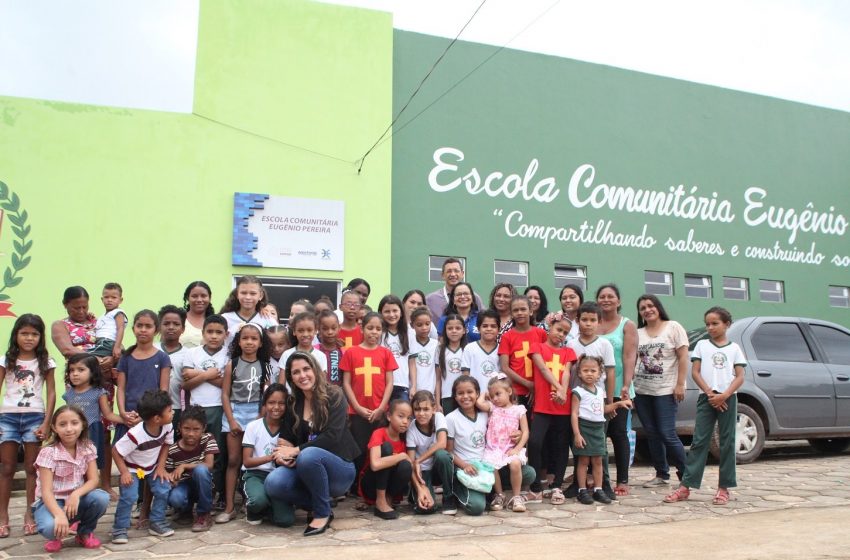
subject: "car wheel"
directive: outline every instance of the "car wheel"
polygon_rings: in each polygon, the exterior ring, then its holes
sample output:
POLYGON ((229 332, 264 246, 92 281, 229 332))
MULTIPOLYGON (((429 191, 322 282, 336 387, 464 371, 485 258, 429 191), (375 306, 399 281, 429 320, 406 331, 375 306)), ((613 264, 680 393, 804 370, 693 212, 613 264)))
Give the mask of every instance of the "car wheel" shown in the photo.
MULTIPOLYGON (((763 421, 755 410, 744 404, 738 403, 737 408, 736 439, 736 464, 747 464, 756 460, 762 452, 765 443, 766 435, 763 421)), ((710 453, 718 461, 720 456, 719 435, 717 428, 715 428, 710 447, 710 453)))
POLYGON ((809 439, 808 441, 811 446, 820 453, 829 454, 835 454, 842 453, 850 447, 850 438, 826 438, 822 439, 809 439))

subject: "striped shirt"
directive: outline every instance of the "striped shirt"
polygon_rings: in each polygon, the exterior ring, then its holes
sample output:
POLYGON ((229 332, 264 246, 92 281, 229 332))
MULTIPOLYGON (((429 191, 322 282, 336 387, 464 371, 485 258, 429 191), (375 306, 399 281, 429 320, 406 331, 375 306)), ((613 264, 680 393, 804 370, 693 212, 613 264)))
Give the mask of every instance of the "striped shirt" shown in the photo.
MULTIPOLYGON (((36 466, 53 471, 53 494, 56 499, 65 499, 76 489, 82 486, 85 482, 85 476, 89 463, 97 460, 97 452, 93 444, 89 441, 78 440, 75 456, 71 456, 61 443, 46 446, 41 449, 35 462, 36 466)), ((40 470, 36 482, 36 499, 42 498, 40 470)))
MULTIPOLYGON (((166 472, 173 472, 179 465, 203 463, 206 455, 214 455, 220 452, 214 437, 209 433, 203 433, 197 446, 192 449, 183 449, 178 441, 169 447, 168 456, 166 462, 166 472)), ((184 471, 179 481, 190 479, 190 473, 184 471)))
POLYGON ((129 430, 118 442, 114 447, 122 457, 130 470, 142 469, 145 474, 150 474, 155 469, 160 451, 163 445, 171 446, 174 442, 173 427, 170 423, 161 427, 159 434, 149 434, 145 428, 143 421, 129 430))

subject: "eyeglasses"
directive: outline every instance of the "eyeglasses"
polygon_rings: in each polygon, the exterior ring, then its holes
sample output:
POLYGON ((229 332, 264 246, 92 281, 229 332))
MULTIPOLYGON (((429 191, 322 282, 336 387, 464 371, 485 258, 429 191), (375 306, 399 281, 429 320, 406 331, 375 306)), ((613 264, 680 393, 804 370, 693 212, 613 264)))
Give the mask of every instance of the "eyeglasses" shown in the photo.
POLYGON ((343 307, 354 309, 361 307, 361 303, 355 302, 347 302, 342 304, 343 307))

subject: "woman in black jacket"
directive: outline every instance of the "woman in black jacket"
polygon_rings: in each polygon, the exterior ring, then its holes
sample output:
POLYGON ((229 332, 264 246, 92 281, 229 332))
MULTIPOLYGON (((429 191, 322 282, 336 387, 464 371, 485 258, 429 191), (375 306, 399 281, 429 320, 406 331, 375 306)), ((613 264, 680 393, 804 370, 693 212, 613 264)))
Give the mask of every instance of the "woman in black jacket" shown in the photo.
POLYGON ((353 460, 361 453, 346 426, 348 405, 341 389, 330 384, 312 355, 296 351, 285 363, 285 375, 291 392, 280 428, 280 442, 273 455, 278 467, 265 479, 265 490, 270 499, 312 510, 312 519, 305 529, 304 536, 322 534, 332 523, 331 497, 343 495, 351 486, 356 474, 353 460))

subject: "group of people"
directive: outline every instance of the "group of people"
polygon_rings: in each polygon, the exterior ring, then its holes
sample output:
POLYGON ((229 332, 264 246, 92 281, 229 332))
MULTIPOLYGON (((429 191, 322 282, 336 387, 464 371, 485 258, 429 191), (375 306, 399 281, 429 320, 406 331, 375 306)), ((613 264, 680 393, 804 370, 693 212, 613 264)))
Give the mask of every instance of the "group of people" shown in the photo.
POLYGON ((52 342, 65 358, 64 405, 55 408, 54 360, 47 355, 45 323, 36 314, 21 315, 15 322, 6 354, 0 358, 0 382, 7 384, 0 415, 0 538, 9 537, 8 505, 19 445, 23 448, 28 487, 24 534, 42 533, 48 553, 57 551, 70 533, 86 549, 101 546, 93 531, 112 500, 117 502, 110 540, 126 544, 133 510, 138 507, 139 525, 160 538, 174 533, 171 522, 191 524, 197 532, 236 517, 236 495, 242 493, 248 524, 294 525, 296 507, 309 511, 305 536, 323 534, 334 520, 333 505, 347 495, 358 495, 357 509, 371 509, 380 519, 396 519, 398 503, 407 498, 415 513, 482 514, 486 508, 519 512, 545 499, 558 506, 573 497, 583 504, 607 503, 629 493, 629 415, 634 407, 648 440, 656 475, 644 487, 669 485, 669 457, 682 484, 663 501, 681 501, 699 486, 714 424, 720 425, 722 460, 715 504, 726 504, 735 481, 735 392, 742 382, 744 355, 725 335, 732 318, 724 308, 712 308, 704 315, 709 337, 695 347, 693 377, 701 391, 694 442, 687 457, 674 428, 677 405, 684 397, 689 342, 683 327, 669 318, 656 295, 643 295, 637 300, 638 325, 622 315, 619 289, 612 283, 597 288, 595 301, 586 301, 581 286, 567 285, 559 292, 560 310, 550 312, 544 290, 533 285, 519 295, 511 284, 496 284, 486 307, 465 278, 460 260, 447 258, 443 266, 444 287, 428 295, 418 290, 382 297, 375 312, 368 305, 371 288, 363 278, 349 282, 336 309, 329 298, 293 303, 285 327, 257 277, 242 276, 217 314, 213 308, 211 287, 199 280, 188 285, 182 305, 140 310, 131 318, 122 310, 123 294, 119 283, 106 283, 100 295, 105 311, 97 318, 89 310, 89 293, 79 285, 67 289, 62 300, 68 316, 51 324, 52 342), (617 480, 609 481, 607 438, 613 442, 617 480), (571 484, 563 491, 570 450, 575 458, 571 484), (110 487, 113 462, 121 476, 118 494, 110 487))

